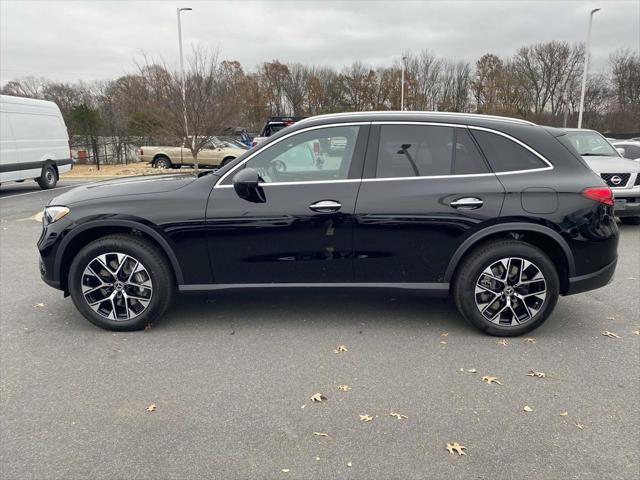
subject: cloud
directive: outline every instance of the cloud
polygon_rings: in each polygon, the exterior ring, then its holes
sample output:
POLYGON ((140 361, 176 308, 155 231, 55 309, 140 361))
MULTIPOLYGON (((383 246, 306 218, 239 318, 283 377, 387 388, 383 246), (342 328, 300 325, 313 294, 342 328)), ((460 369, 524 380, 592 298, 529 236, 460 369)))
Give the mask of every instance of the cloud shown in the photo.
MULTIPOLYGON (((239 60, 249 70, 261 62, 277 59, 283 62, 298 62, 341 67, 357 60, 376 66, 391 64, 405 52, 429 49, 441 56, 474 62, 483 54, 489 52, 508 57, 520 46, 543 41, 564 40, 574 43, 585 40, 590 3, 569 1, 456 1, 452 2, 372 1, 318 1, 209 2, 185 0, 179 3, 160 1, 129 2, 121 1, 3 1, 0 6, 0 80, 3 84, 10 79, 30 75, 67 81, 107 79, 135 70, 134 59, 144 52, 153 57, 161 56, 172 64, 177 62, 176 6, 191 6, 194 11, 182 13, 185 48, 201 45, 219 49, 221 59, 239 60)), ((640 1, 600 1, 603 10, 595 15, 592 42, 593 70, 604 69, 609 54, 619 48, 640 49, 640 1)))

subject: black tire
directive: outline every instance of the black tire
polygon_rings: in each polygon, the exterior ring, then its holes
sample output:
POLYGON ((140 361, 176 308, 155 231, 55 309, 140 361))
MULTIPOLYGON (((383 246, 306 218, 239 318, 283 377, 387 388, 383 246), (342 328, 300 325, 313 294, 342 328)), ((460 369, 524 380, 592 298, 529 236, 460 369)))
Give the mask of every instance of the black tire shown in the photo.
POLYGON ((223 159, 219 166, 219 167, 223 167, 225 166, 232 161, 235 160, 236 157, 227 157, 223 159))
POLYGON ((37 182, 41 189, 50 189, 55 187, 57 183, 58 179, 56 169, 51 165, 49 164, 42 167, 41 176, 36 179, 36 183, 37 182))
POLYGON ((634 225, 640 225, 640 217, 621 217, 620 219, 623 224, 634 225))
MULTIPOLYGON (((112 234, 94 241, 85 246, 75 257, 69 270, 68 286, 72 299, 77 309, 92 323, 104 329, 115 331, 130 331, 143 329, 147 324, 157 322, 172 302, 175 291, 174 276, 169 263, 159 248, 145 239, 131 234, 112 234), (113 252, 120 253, 129 256, 140 263, 148 274, 152 287, 149 304, 139 314, 129 317, 129 308, 125 308, 127 315, 122 319, 116 320, 105 316, 95 311, 91 308, 82 291, 83 282, 88 278, 84 274, 86 268, 97 256, 113 252)), ((106 292, 115 292, 112 288, 106 292)), ((108 310, 109 303, 105 303, 106 306, 108 310)))
POLYGON ((168 169, 172 168, 172 164, 169 158, 163 155, 159 155, 161 156, 157 156, 154 160, 153 166, 156 168, 161 168, 168 169))
MULTIPOLYGON (((482 331, 490 335, 501 336, 518 336, 531 331, 538 327, 547 319, 554 309, 559 295, 559 282, 558 273, 553 263, 545 253, 536 247, 520 241, 510 240, 502 240, 485 244, 474 250, 464 258, 456 274, 453 286, 453 295, 456 306, 464 318, 471 324, 482 331), (514 326, 503 324, 493 323, 480 312, 480 306, 476 304, 476 285, 484 270, 503 259, 512 257, 523 259, 532 263, 544 277, 546 292, 546 296, 538 310, 525 308, 527 313, 535 312, 530 318, 514 326)), ((501 298, 495 297, 485 305, 488 306, 497 301, 497 307, 507 305, 505 297, 500 294, 501 298)), ((505 269, 505 279, 503 287, 509 287, 508 277, 505 269)), ((507 316, 512 314, 512 310, 505 312, 507 316)), ((493 320, 500 322, 498 314, 493 320)), ((531 298, 528 302, 536 302, 535 298, 531 298)), ((521 301, 516 298, 508 301, 521 301)))

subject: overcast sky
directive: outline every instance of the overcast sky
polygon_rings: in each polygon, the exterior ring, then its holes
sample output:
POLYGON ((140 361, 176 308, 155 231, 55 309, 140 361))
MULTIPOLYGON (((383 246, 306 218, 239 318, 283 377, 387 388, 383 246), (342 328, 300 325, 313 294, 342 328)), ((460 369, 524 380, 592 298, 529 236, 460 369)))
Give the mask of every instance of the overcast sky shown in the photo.
POLYGON ((472 61, 489 52, 508 57, 521 45, 553 40, 585 41, 588 15, 592 8, 603 7, 595 16, 592 38, 593 70, 604 69, 609 54, 618 48, 640 49, 640 0, 546 1, 432 1, 414 2, 361 0, 348 2, 330 1, 149 1, 24 1, 0 0, 0 82, 29 75, 67 81, 109 79, 135 70, 134 63, 142 51, 153 57, 161 56, 170 63, 176 63, 178 57, 176 7, 192 7, 194 11, 183 13, 183 34, 186 50, 197 44, 217 48, 221 59, 239 60, 249 70, 261 62, 277 59, 283 62, 303 62, 341 67, 357 60, 376 66, 392 64, 405 51, 418 51, 427 47, 441 56, 472 61))

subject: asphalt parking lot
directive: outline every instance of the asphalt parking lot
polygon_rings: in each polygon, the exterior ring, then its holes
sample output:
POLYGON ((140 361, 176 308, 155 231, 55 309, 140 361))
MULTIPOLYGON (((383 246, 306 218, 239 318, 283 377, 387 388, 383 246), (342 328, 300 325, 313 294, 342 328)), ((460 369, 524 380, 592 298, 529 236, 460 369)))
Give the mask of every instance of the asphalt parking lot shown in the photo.
POLYGON ((41 228, 32 218, 55 193, 26 185, 0 189, 0 308, 1 478, 6 479, 170 479, 231 478, 266 479, 356 478, 369 479, 467 478, 606 479, 637 478, 640 473, 640 409, 640 334, 640 227, 621 225, 620 259, 614 282, 601 290, 561 299, 553 316, 529 337, 502 340, 482 335, 466 325, 450 304, 442 300, 386 294, 225 294, 182 297, 166 316, 147 331, 116 334, 98 329, 81 317, 70 301, 40 281, 35 244, 41 228), (444 445, 457 441, 466 447, 466 457, 448 453, 444 445), (309 397, 319 391, 329 400, 314 404, 309 397), (483 383, 482 376, 496 376, 503 385, 483 383), (531 370, 545 373, 544 379, 526 375, 531 370), (620 338, 602 336, 604 330, 616 333, 620 338), (346 346, 347 352, 333 353, 338 345, 346 346), (372 421, 360 421, 360 415, 370 415, 372 421))

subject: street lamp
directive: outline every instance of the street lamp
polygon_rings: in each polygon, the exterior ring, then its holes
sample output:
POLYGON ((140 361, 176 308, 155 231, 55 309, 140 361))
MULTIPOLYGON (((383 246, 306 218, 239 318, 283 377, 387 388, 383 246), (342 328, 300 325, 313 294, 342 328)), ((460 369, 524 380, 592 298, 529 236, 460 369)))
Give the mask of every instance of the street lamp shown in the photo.
POLYGON ((400 110, 404 112, 404 97, 405 75, 405 66, 406 56, 402 56, 401 77, 401 99, 400 110))
POLYGON ((578 123, 577 127, 581 129, 583 115, 585 94, 587 77, 590 51, 591 33, 593 15, 602 9, 598 8, 592 10, 591 10, 589 18, 588 27, 586 48, 583 75, 579 109, 578 123))
POLYGON ((183 110, 185 133, 187 140, 189 135, 188 132, 187 111, 186 107, 185 76, 183 58, 182 34, 181 25, 181 18, 180 13, 183 11, 191 11, 193 8, 177 8, 177 18, 178 30, 179 50, 180 63, 181 75, 181 87, 183 110))

